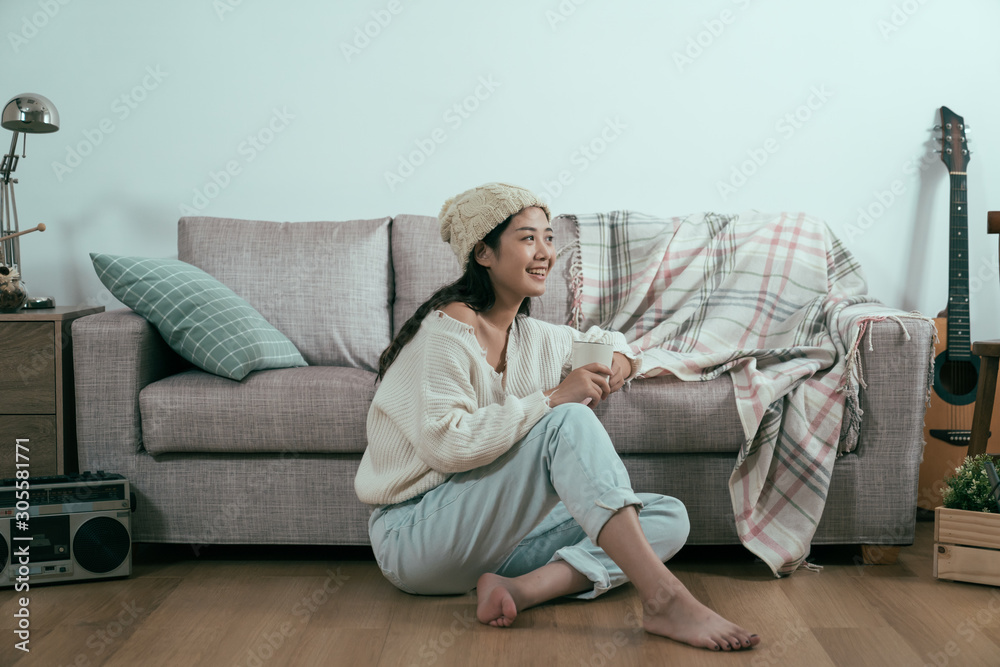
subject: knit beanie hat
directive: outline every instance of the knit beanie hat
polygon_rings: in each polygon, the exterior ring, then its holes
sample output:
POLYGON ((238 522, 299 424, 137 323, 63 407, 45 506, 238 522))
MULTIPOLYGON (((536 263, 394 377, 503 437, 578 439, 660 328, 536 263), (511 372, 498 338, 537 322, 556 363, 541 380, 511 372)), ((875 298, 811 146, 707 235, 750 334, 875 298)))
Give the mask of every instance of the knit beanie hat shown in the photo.
POLYGON ((464 273, 467 267, 469 255, 476 243, 480 241, 507 218, 530 206, 540 207, 551 221, 551 213, 547 205, 538 197, 527 189, 505 183, 493 182, 473 188, 447 200, 439 213, 441 239, 450 244, 464 273))

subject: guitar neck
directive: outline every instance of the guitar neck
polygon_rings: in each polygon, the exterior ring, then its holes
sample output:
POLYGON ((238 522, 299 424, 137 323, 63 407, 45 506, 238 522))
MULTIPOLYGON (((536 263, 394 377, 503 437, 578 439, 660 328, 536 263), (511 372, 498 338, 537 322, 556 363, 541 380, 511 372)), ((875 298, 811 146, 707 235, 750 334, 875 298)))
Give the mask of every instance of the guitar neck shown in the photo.
POLYGON ((951 172, 950 246, 949 269, 949 297, 947 313, 947 345, 949 358, 958 360, 971 358, 971 341, 969 319, 969 279, 967 205, 967 178, 965 172, 951 172))

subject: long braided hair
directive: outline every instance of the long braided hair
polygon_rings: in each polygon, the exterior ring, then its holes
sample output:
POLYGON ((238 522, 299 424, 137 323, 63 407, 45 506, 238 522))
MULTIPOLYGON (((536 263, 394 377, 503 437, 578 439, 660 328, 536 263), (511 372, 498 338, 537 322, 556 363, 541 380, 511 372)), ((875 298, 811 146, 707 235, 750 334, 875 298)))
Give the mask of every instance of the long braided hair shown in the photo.
MULTIPOLYGON (((453 302, 462 302, 478 313, 490 310, 495 303, 496 297, 487 269, 475 261, 473 247, 465 271, 459 279, 435 292, 428 300, 423 303, 402 327, 392 342, 381 354, 379 360, 379 369, 376 382, 382 379, 403 348, 417 333, 423 320, 432 311, 453 302)), ((500 237, 514 216, 509 216, 482 239, 483 243, 499 256, 501 242, 500 237)), ((518 314, 530 315, 530 299, 526 296, 519 307, 518 314)))

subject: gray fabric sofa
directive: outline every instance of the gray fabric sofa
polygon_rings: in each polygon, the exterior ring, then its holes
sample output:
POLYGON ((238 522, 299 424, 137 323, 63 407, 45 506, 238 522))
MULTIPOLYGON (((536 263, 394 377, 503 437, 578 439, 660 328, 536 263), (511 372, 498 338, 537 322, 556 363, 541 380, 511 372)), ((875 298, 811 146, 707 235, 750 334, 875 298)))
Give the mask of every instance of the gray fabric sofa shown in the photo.
MULTIPOLYGON (((201 372, 176 355, 146 320, 130 310, 114 310, 79 319, 73 324, 79 461, 80 469, 117 472, 129 479, 139 501, 132 527, 135 542, 367 545, 368 508, 356 499, 352 481, 366 444, 365 419, 374 393, 376 360, 393 335, 431 291, 458 276, 458 266, 432 217, 402 215, 392 218, 338 222, 281 223, 186 217, 179 221, 178 258, 206 270, 247 300, 302 351, 309 367, 257 371, 238 382, 201 372)), ((875 323, 861 350, 866 387, 859 396, 864 415, 856 448, 837 460, 824 513, 813 543, 889 545, 912 544, 928 370, 934 326, 910 319, 906 331, 893 320, 875 323)), ((727 484, 742 437, 729 377, 697 384, 660 377, 636 381, 601 405, 597 411, 630 472, 635 490, 671 494, 686 503, 691 520, 690 544, 738 543, 727 484)), ((551 322, 565 323, 569 320, 568 252, 562 252, 550 277, 546 295, 532 304, 532 315, 551 322)), ((553 220, 557 247, 564 247, 577 236, 571 217, 553 220)))

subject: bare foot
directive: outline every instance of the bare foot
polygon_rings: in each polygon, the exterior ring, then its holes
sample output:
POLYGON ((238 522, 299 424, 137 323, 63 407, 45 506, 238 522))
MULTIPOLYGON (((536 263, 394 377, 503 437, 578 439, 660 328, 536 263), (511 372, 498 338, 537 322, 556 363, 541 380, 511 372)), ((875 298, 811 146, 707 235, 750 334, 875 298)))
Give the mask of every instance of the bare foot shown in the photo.
POLYGON ((477 581, 477 618, 482 623, 497 627, 510 627, 517 615, 517 606, 513 594, 513 587, 510 579, 491 573, 484 573, 477 581))
POLYGON ((760 637, 730 622, 698 601, 682 584, 667 591, 644 604, 643 626, 646 631, 698 647, 726 651, 752 648, 760 643, 760 637))

